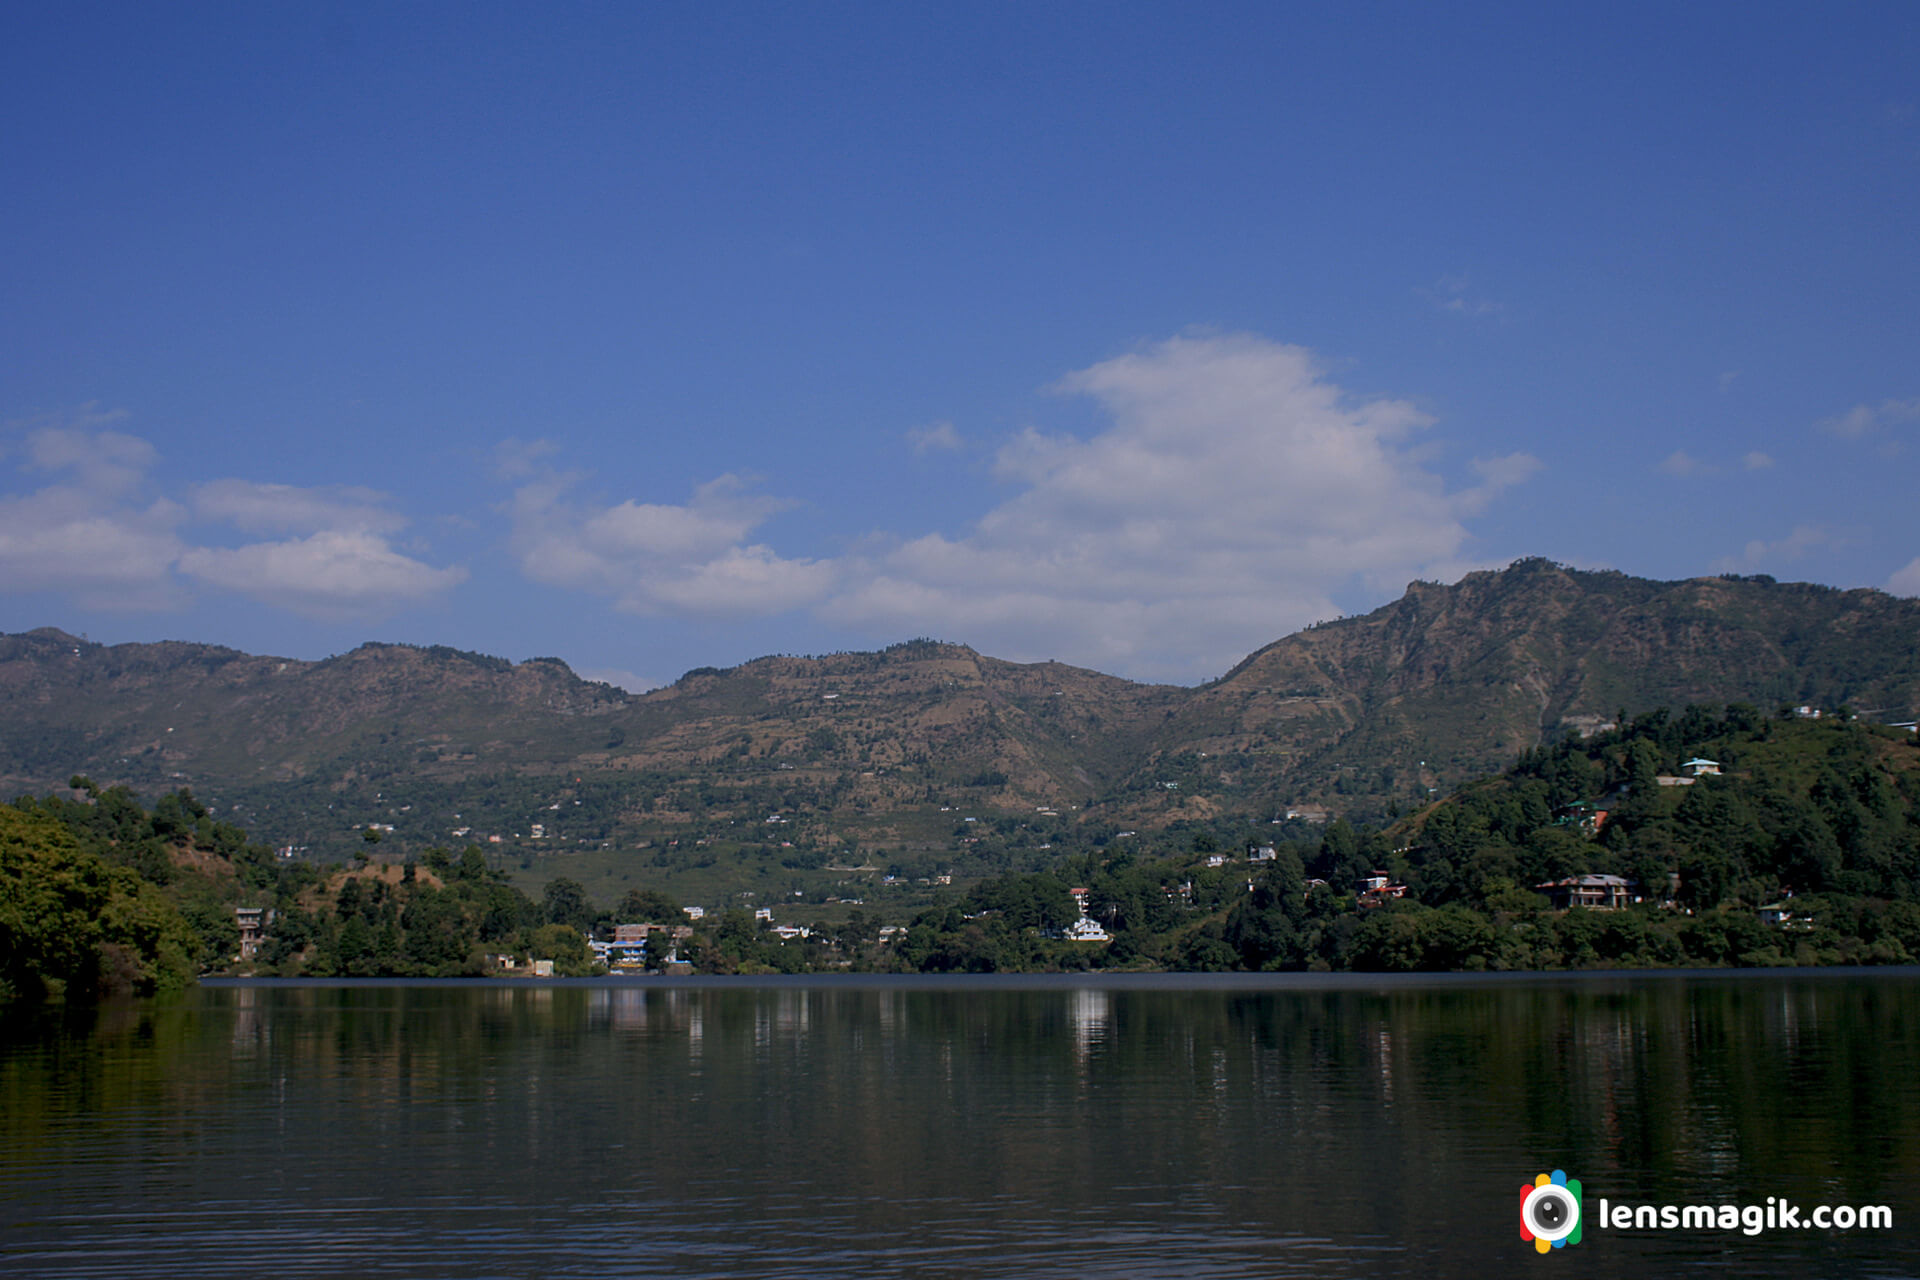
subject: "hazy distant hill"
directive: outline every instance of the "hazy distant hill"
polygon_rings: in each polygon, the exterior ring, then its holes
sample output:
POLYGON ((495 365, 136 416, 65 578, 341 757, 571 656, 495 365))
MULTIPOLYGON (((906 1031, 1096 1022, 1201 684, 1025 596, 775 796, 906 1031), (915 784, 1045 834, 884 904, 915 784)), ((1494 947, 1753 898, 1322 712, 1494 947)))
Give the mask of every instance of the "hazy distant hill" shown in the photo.
POLYGON ((915 640, 875 653, 763 658, 728 670, 701 669, 644 696, 581 680, 556 658, 511 662, 455 650, 372 644, 321 662, 297 662, 188 643, 93 645, 51 628, 0 640, 0 790, 45 790, 79 771, 147 793, 186 783, 270 841, 345 849, 361 823, 385 822, 404 846, 499 834, 506 849, 659 848, 676 839, 757 840, 792 865, 877 845, 958 842, 953 812, 1025 814, 1061 830, 1091 819, 1112 826, 1274 814, 1307 803, 1365 815, 1501 766, 1543 738, 1629 710, 1697 701, 1847 705, 1883 720, 1910 720, 1920 699, 1920 601, 1763 579, 1702 579, 1664 583, 1528 560, 1448 586, 1415 583, 1396 603, 1278 640, 1205 687, 1148 686, 1066 665, 1005 663, 957 645, 915 640))

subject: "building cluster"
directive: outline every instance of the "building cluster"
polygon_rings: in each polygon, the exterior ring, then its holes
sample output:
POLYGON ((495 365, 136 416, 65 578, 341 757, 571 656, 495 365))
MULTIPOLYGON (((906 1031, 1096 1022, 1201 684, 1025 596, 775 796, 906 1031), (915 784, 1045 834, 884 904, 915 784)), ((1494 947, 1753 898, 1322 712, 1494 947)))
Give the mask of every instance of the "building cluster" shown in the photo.
POLYGON ((644 972, 650 968, 671 971, 673 967, 682 963, 678 955, 678 945, 694 935, 691 925, 670 925, 651 923, 616 924, 613 939, 604 941, 589 939, 588 945, 595 959, 613 973, 644 972))

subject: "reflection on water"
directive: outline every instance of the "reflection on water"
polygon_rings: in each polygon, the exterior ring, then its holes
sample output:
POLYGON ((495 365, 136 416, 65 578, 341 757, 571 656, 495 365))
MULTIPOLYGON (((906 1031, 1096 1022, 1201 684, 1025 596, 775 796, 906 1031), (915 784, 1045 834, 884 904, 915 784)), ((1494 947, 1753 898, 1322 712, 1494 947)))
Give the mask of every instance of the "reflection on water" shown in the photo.
POLYGON ((171 1005, 117 1005, 71 1021, 50 1017, 6 1023, 0 1047, 0 1273, 54 1276, 242 1275, 1030 1275, 1063 1269, 1106 1276, 1483 1275, 1491 1265, 1537 1266, 1515 1227, 1517 1183, 1559 1166, 1584 1179, 1589 1200, 1890 1204, 1894 1233, 1743 1236, 1587 1232, 1579 1274, 1621 1277, 1708 1263, 1742 1275, 1914 1274, 1920 1218, 1920 975, 1831 973, 1392 981, 1335 979, 979 983, 857 982, 218 986, 171 1005))
POLYGON ((1089 988, 1071 991, 1068 1017, 1072 1032, 1076 1059, 1083 1065, 1088 1062, 1096 1048, 1102 1045, 1106 1037, 1111 1015, 1111 994, 1105 990, 1089 988))

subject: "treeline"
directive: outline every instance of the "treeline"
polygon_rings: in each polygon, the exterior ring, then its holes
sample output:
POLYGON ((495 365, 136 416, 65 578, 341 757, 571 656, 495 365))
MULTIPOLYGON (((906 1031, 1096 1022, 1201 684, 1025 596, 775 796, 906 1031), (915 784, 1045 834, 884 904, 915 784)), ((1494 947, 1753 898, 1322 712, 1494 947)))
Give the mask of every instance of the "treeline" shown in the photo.
POLYGON ((839 956, 887 964, 877 925, 858 912, 839 930, 789 942, 765 929, 746 911, 730 911, 694 924, 670 897, 655 890, 636 889, 611 908, 595 907, 577 881, 551 880, 537 901, 520 890, 472 844, 457 854, 439 847, 405 863, 375 860, 371 843, 347 866, 280 859, 232 824, 215 820, 187 789, 161 796, 149 810, 126 787, 102 788, 75 776, 75 796, 23 797, 0 807, 0 1004, 176 991, 208 972, 298 977, 452 977, 527 972, 536 961, 550 961, 557 977, 599 973, 588 938, 611 938, 616 923, 661 923, 647 960, 657 969, 671 957, 711 973, 799 972, 834 967, 839 956), (257 909, 261 929, 245 956, 236 908, 257 909))
POLYGON ((499 971, 498 955, 552 959, 557 973, 585 974, 592 969, 582 926, 593 922, 579 888, 560 881, 540 903, 516 889, 472 846, 459 856, 433 849, 422 863, 390 866, 362 857, 345 869, 280 859, 232 824, 218 821, 185 789, 161 796, 149 810, 125 787, 103 789, 78 776, 70 786, 85 797, 23 797, 0 807, 0 1003, 171 992, 212 971, 317 976, 454 976, 499 971), (263 931, 245 958, 236 908, 256 908, 263 931))
POLYGON ((179 990, 238 941, 231 902, 271 882, 270 854, 247 843, 243 831, 215 820, 184 791, 164 797, 149 811, 123 787, 102 790, 78 776, 72 788, 87 792, 87 801, 25 797, 0 808, 0 1003, 179 990), (225 869, 221 877, 205 873, 213 865, 225 869))

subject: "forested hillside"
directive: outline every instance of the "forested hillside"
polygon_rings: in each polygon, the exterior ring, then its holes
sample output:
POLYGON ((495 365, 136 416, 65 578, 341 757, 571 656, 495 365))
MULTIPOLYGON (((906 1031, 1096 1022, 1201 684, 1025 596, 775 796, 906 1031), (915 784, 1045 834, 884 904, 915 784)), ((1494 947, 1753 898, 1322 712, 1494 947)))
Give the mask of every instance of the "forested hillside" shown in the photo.
POLYGON ((1528 752, 1506 773, 1474 783, 1383 831, 1358 831, 1336 822, 1317 843, 1282 843, 1268 862, 1252 863, 1241 849, 1222 861, 1215 838, 1201 833, 1189 850, 1147 859, 1114 847, 1065 859, 1048 875, 984 883, 963 904, 921 916, 908 943, 922 964, 970 970, 1029 967, 1037 956, 1035 926, 1068 910, 1067 881, 1089 887, 1089 913, 1115 933, 1103 954, 1077 950, 1077 962, 1203 969, 1525 969, 1554 967, 1910 963, 1920 959, 1920 751, 1913 734, 1829 716, 1763 715, 1749 704, 1646 713, 1618 729, 1528 752), (1542 888, 1587 875, 1624 880, 1622 910, 1555 907, 1542 888), (1361 889, 1377 871, 1393 892, 1368 896, 1361 889), (1023 905, 1002 905, 1017 883, 1023 905))

